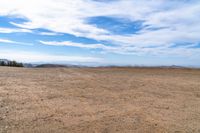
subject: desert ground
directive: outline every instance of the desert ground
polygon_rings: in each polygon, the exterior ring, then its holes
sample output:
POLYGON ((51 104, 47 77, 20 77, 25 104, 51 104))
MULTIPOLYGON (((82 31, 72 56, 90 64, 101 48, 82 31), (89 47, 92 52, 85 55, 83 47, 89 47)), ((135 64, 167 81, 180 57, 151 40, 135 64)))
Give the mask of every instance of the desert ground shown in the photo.
POLYGON ((148 68, 16 68, 0 67, 0 133, 200 133, 200 70, 196 69, 148 68))

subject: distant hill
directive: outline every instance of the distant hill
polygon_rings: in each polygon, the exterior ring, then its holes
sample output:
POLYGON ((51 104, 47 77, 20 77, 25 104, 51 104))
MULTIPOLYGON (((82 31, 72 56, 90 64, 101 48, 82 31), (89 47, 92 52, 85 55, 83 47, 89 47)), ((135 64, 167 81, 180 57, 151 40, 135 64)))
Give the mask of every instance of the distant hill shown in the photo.
POLYGON ((90 66, 79 65, 65 64, 38 64, 40 65, 36 65, 33 67, 40 68, 55 68, 59 67, 68 68, 81 68, 88 67, 90 66))
POLYGON ((0 66, 4 66, 17 67, 36 68, 56 68, 60 67, 67 68, 80 68, 91 67, 108 68, 158 68, 169 69, 167 68, 172 69, 170 68, 175 69, 179 69, 194 68, 199 69, 199 67, 185 66, 179 66, 175 65, 167 66, 148 66, 142 65, 138 66, 136 65, 134 66, 130 65, 124 66, 112 65, 92 66, 80 65, 64 64, 54 64, 48 63, 44 64, 40 63, 21 63, 14 61, 13 61, 6 59, 0 59, 0 66))
POLYGON ((23 63, 23 66, 27 68, 32 68, 36 66, 36 65, 28 63, 23 63))
POLYGON ((65 65, 53 64, 43 64, 35 66, 38 68, 46 68, 59 67, 67 67, 65 65))
POLYGON ((68 65, 54 64, 41 64, 34 67, 39 68, 50 68, 63 67, 79 67, 81 66, 72 65, 68 65))

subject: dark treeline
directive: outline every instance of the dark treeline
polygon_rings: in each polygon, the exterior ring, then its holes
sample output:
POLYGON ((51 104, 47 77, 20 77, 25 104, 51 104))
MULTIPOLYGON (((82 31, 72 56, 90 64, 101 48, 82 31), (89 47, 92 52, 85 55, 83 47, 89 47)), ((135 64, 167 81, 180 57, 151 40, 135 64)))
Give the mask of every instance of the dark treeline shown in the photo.
POLYGON ((4 66, 17 67, 23 67, 23 64, 21 63, 15 62, 17 61, 0 61, 0 66, 4 66))

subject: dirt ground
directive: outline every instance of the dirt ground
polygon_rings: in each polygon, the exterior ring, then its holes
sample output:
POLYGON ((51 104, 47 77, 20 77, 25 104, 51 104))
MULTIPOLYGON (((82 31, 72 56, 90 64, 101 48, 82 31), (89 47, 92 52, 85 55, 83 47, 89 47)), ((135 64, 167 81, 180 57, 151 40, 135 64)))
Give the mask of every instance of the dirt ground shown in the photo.
POLYGON ((77 133, 200 133, 200 70, 184 69, 135 68, 16 68, 0 67, 0 133, 77 133))

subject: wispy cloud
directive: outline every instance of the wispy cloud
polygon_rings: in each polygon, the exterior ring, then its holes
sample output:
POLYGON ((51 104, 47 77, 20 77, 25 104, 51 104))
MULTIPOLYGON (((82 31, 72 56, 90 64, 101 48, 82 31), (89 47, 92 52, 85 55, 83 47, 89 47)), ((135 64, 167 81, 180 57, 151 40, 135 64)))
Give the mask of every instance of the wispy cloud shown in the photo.
POLYGON ((190 57, 194 55, 199 56, 200 56, 200 49, 195 48, 193 48, 199 44, 179 45, 181 46, 174 48, 169 46, 173 46, 174 45, 164 46, 154 46, 150 47, 146 46, 147 47, 140 45, 142 46, 137 47, 129 46, 120 46, 122 45, 116 46, 108 46, 101 44, 92 44, 76 43, 68 41, 57 42, 55 41, 39 41, 40 43, 45 45, 60 46, 66 46, 82 48, 91 49, 100 49, 104 51, 104 53, 117 53, 127 55, 145 55, 149 53, 151 53, 151 55, 155 55, 158 56, 161 54, 164 56, 170 55, 173 56, 177 56, 190 57))
POLYGON ((27 29, 13 28, 6 28, 0 27, 0 33, 15 33, 20 32, 31 33, 32 31, 27 29))
POLYGON ((59 46, 66 46, 77 47, 81 48, 94 49, 102 49, 106 50, 111 49, 116 49, 114 47, 106 46, 102 44, 91 44, 77 43, 72 42, 68 41, 59 42, 53 41, 54 42, 46 41, 38 41, 42 44, 48 45, 59 46))
POLYGON ((58 36, 63 34, 52 32, 40 32, 37 34, 41 35, 50 36, 58 36))
POLYGON ((0 37, 0 43, 4 43, 13 44, 23 45, 32 46, 34 44, 31 43, 19 42, 11 40, 5 39, 1 39, 0 37))
POLYGON ((5 39, 0 39, 0 42, 3 43, 16 43, 14 41, 5 39))

